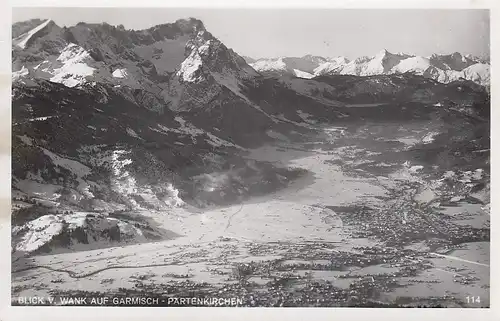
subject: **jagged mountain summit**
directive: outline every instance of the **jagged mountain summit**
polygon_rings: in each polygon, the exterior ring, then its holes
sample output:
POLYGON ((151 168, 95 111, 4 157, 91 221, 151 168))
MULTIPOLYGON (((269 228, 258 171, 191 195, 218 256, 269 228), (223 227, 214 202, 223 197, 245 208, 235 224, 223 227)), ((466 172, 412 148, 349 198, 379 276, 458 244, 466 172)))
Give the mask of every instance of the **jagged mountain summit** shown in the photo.
POLYGON ((256 61, 248 61, 252 67, 261 73, 269 75, 291 75, 303 78, 311 78, 323 75, 349 75, 366 76, 403 73, 412 73, 436 80, 443 83, 448 83, 462 78, 473 81, 481 85, 489 86, 490 78, 490 69, 488 61, 469 55, 463 55, 457 52, 449 55, 441 55, 435 54, 428 57, 417 56, 403 53, 391 53, 385 49, 370 57, 364 56, 350 61, 344 57, 327 58, 319 57, 314 57, 310 55, 299 58, 293 58, 283 57, 275 59, 260 59, 256 61))
MULTIPOLYGON (((94 82, 111 84, 123 91, 127 96, 134 96, 133 90, 141 90, 148 93, 144 98, 151 109, 160 109, 166 104, 174 109, 182 109, 189 105, 206 103, 221 91, 223 87, 238 93, 241 80, 258 75, 244 60, 208 32, 201 21, 191 18, 153 27, 145 30, 126 30, 122 27, 116 27, 106 24, 93 24, 81 23, 69 28, 61 28, 52 21, 47 20, 13 39, 13 80, 29 83, 30 79, 41 78, 73 87, 94 82), (191 97, 202 89, 206 94, 203 101, 193 101, 191 97)), ((18 24, 18 29, 27 24, 18 24)))

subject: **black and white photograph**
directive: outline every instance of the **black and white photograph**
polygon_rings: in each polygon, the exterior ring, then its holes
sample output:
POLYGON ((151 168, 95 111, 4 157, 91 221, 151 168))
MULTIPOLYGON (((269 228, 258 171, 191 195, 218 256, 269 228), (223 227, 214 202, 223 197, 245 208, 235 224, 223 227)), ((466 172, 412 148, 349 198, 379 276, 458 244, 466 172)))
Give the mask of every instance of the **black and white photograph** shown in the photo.
POLYGON ((201 8, 53 7, 13 7, 11 30, 11 264, 11 306, 183 307, 420 308, 490 308, 490 95, 490 9, 201 8))

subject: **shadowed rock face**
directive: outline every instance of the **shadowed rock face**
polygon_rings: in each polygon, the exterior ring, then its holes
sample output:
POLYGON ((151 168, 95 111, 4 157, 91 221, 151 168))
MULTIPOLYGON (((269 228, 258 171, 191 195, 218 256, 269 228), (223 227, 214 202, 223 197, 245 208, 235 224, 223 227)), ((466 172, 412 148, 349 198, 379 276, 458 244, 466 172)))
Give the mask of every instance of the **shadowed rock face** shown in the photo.
POLYGON ((126 48, 132 48, 136 46, 148 45, 168 39, 173 40, 183 36, 194 36, 199 32, 205 30, 203 23, 199 20, 191 18, 189 19, 182 19, 173 23, 158 25, 147 29, 139 30, 128 30, 110 25, 106 23, 100 24, 96 24, 80 23, 72 27, 66 28, 67 37, 68 41, 75 39, 79 45, 90 48, 94 45, 106 43, 115 54, 120 54, 126 48))
POLYGON ((430 61, 434 64, 440 68, 444 70, 451 70, 460 71, 472 65, 477 63, 477 62, 457 52, 447 55, 438 55, 434 54, 430 57, 430 61))

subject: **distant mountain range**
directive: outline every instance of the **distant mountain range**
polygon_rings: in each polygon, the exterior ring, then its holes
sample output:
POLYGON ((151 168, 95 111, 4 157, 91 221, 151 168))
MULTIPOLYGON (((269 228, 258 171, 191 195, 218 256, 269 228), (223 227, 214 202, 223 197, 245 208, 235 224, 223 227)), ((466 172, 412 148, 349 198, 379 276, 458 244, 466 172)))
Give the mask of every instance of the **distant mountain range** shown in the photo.
POLYGON ((323 75, 348 75, 367 76, 388 74, 411 73, 433 79, 443 83, 448 83, 460 79, 470 80, 484 86, 489 86, 490 80, 490 65, 488 60, 483 59, 469 55, 463 55, 457 52, 447 55, 434 54, 428 57, 417 56, 403 53, 392 53, 384 49, 372 57, 365 56, 357 58, 351 61, 345 57, 328 58, 317 56, 308 55, 301 57, 285 57, 266 59, 254 59, 245 57, 248 63, 258 72, 268 75, 291 75, 303 78, 311 78, 323 75))

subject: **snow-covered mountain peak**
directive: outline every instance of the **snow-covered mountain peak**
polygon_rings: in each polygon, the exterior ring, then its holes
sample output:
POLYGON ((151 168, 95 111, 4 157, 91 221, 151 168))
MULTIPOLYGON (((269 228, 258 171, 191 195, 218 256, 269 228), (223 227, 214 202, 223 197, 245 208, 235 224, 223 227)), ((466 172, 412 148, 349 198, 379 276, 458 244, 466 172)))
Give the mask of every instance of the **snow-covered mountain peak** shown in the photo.
POLYGON ((343 56, 337 56, 339 57, 328 58, 328 61, 333 62, 335 62, 341 64, 341 63, 344 64, 349 63, 350 61, 347 57, 343 56))
POLYGON ((89 60, 92 60, 89 53, 83 48, 70 42, 56 59, 56 60, 63 65, 59 68, 54 69, 54 76, 50 79, 51 81, 61 83, 69 87, 73 87, 82 84, 86 82, 86 77, 93 75, 95 69, 88 64, 89 60))
POLYGON ((81 47, 73 43, 69 43, 64 49, 56 60, 62 62, 62 63, 71 62, 76 62, 74 61, 80 62, 85 59, 90 57, 89 53, 86 51, 81 47))
POLYGON ((351 62, 357 64, 364 63, 369 61, 374 58, 367 56, 362 56, 358 57, 354 60, 351 62))
POLYGON ((465 58, 478 63, 489 64, 489 58, 487 57, 479 57, 471 54, 467 54, 464 56, 465 58))
POLYGON ((385 74, 387 73, 402 60, 409 57, 390 53, 390 52, 385 49, 383 49, 374 56, 370 57, 361 57, 350 63, 345 66, 339 73, 346 74, 352 74, 368 76, 372 75, 385 74))
POLYGON ((303 56, 302 59, 309 61, 316 64, 321 64, 327 61, 327 58, 320 56, 308 54, 308 55, 303 56))
POLYGON ((290 75, 302 78, 313 78, 316 69, 321 65, 329 62, 329 59, 319 56, 309 54, 301 57, 285 57, 283 56, 275 58, 266 58, 260 59, 250 64, 255 70, 264 74, 285 75, 290 75))
POLYGON ((260 71, 270 71, 277 70, 275 71, 281 70, 285 70, 287 65, 283 62, 283 58, 275 58, 273 59, 263 59, 259 60, 252 64, 251 65, 255 70, 260 71))
POLYGON ((429 59, 423 57, 417 56, 413 56, 415 57, 411 57, 401 60, 396 66, 395 65, 391 71, 395 73, 401 73, 412 72, 416 74, 423 75, 426 70, 431 66, 429 59))
POLYGON ((342 68, 347 64, 349 63, 349 61, 346 57, 340 56, 338 57, 330 58, 325 62, 321 64, 316 68, 314 70, 314 75, 322 75, 331 73, 342 68))
POLYGON ((413 56, 403 53, 392 53, 387 50, 388 49, 383 49, 376 54, 373 59, 381 61, 381 63, 390 65, 397 62, 407 58, 412 57, 413 56))
POLYGON ((347 75, 368 76, 386 74, 405 73, 409 72, 439 81, 440 82, 447 83, 458 80, 462 78, 470 80, 482 85, 489 86, 489 64, 485 63, 479 59, 475 59, 471 56, 466 56, 458 52, 446 55, 434 54, 428 57, 417 56, 405 53, 392 53, 385 49, 370 57, 362 56, 348 63, 344 62, 333 63, 329 62, 321 65, 313 71, 315 76, 324 75, 342 74, 347 75))
POLYGON ((386 49, 383 49, 381 50, 374 55, 373 57, 377 59, 382 59, 391 53, 386 49))

